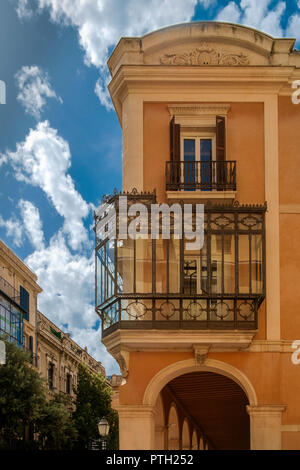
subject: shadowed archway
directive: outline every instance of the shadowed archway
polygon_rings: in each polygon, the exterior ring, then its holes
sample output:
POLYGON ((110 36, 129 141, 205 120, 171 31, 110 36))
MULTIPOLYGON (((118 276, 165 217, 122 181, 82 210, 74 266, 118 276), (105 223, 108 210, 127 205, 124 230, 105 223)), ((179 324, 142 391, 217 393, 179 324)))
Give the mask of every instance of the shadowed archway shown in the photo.
POLYGON ((240 450, 250 449, 250 421, 245 407, 250 403, 245 393, 237 383, 225 376, 211 372, 202 371, 185 374, 177 377, 169 382, 166 387, 176 399, 178 403, 197 424, 204 433, 214 449, 219 450, 227 450, 231 449, 240 450))

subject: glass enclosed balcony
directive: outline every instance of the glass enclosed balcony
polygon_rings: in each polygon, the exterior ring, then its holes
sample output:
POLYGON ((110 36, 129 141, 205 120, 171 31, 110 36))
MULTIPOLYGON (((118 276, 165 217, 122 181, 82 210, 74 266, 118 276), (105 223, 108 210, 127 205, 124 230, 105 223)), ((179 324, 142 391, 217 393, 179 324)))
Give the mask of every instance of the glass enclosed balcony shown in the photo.
MULTIPOLYGON (((96 310, 102 318, 102 327, 104 336, 117 329, 257 329, 257 321, 258 311, 265 295, 265 226, 264 222, 266 206, 241 206, 236 203, 229 205, 215 205, 207 204, 204 209, 204 244, 200 250, 187 249, 187 239, 178 237, 174 230, 174 218, 171 217, 170 239, 151 238, 151 234, 135 239, 120 239, 118 222, 116 226, 116 236, 113 240, 103 237, 97 227, 101 217, 95 213, 96 253, 96 310)), ((143 202, 150 209, 152 204, 156 201, 155 194, 136 194, 131 196, 127 194, 129 207, 134 202, 143 202)), ((106 199, 108 206, 114 208, 118 220, 118 194, 106 199)), ((132 222, 132 217, 128 215, 128 223, 132 222)), ((149 227, 152 219, 149 214, 149 227)))

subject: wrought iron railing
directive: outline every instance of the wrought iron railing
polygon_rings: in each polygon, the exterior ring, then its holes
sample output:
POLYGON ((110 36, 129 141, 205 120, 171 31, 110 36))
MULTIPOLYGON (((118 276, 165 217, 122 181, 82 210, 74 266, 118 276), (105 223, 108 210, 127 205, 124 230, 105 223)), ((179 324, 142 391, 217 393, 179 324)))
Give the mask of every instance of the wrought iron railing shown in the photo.
POLYGON ((18 291, 9 283, 2 277, 0 275, 0 290, 5 294, 11 299, 15 301, 15 302, 19 304, 20 302, 20 295, 18 291))
POLYGON ((240 330, 257 329, 257 313, 263 297, 258 295, 220 296, 208 297, 202 296, 172 295, 152 295, 121 294, 113 298, 98 310, 102 319, 102 335, 106 336, 116 329, 138 329, 142 330, 153 329, 217 329, 221 330, 228 329, 236 329, 240 330))
POLYGON ((223 191, 236 191, 236 161, 208 161, 204 162, 200 161, 166 161, 166 190, 174 191, 181 190, 193 191, 195 190, 210 191, 214 190, 223 191))

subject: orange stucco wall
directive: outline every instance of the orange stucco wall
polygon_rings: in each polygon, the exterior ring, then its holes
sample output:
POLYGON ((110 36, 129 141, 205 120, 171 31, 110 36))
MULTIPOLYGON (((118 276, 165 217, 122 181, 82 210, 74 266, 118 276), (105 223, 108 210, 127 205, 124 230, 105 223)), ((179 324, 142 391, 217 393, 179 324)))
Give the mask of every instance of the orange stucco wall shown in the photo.
POLYGON ((280 204, 300 204, 300 186, 299 182, 300 178, 300 104, 296 105, 292 103, 291 98, 287 96, 288 97, 279 97, 278 107, 279 115, 279 178, 280 200, 280 204))
MULTIPOLYGON (((227 353, 209 353, 208 358, 214 359, 228 363, 245 373, 253 385, 257 394, 259 404, 277 404, 282 402, 281 397, 281 388, 278 383, 278 378, 281 366, 280 353, 263 353, 229 352, 227 353)), ((192 352, 135 352, 131 352, 130 357, 130 374, 127 384, 121 387, 120 392, 120 403, 127 404, 142 403, 144 393, 147 386, 152 377, 159 371, 168 365, 181 360, 190 359, 194 357, 192 352)), ((296 396, 293 404, 296 406, 296 396)), ((299 406, 299 414, 300 412, 300 403, 299 406)))
MULTIPOLYGON (((237 160, 237 194, 236 199, 245 204, 262 204, 265 200, 264 175, 264 109, 262 103, 231 103, 231 109, 228 115, 227 126, 227 160, 237 160)), ((245 374, 253 385, 257 395, 259 405, 270 404, 287 404, 287 409, 283 414, 283 424, 300 424, 300 366, 293 365, 290 352, 282 354, 275 352, 233 352, 231 353, 209 353, 208 357, 231 364, 245 374)), ((300 224, 300 215, 296 213, 281 213, 280 218, 281 331, 281 338, 286 339, 300 339, 300 297, 297 290, 300 276, 300 253, 299 246, 300 224)), ((166 103, 144 103, 144 159, 143 164, 144 190, 151 191, 156 188, 159 202, 166 201, 165 184, 165 163, 169 158, 169 122, 170 118, 166 103)), ((300 204, 300 132, 296 132, 300 123, 300 106, 293 105, 289 97, 279 97, 279 184, 281 205, 300 204)), ((142 404, 144 392, 152 377, 162 369, 170 364, 193 357, 193 352, 130 352, 130 370, 126 385, 120 387, 120 404, 142 404)), ((285 432, 282 435, 282 449, 299 448, 299 433, 285 432)), ((255 339, 266 339, 266 324, 265 307, 263 303, 259 313, 259 327, 255 339)))
MULTIPOLYGON (((255 204, 264 203, 264 111, 262 103, 231 103, 231 109, 228 115, 227 126, 227 160, 237 160, 237 193, 236 198, 241 203, 255 204)), ((165 162, 170 159, 170 146, 169 128, 170 116, 166 103, 144 103, 144 156, 143 167, 144 189, 149 192, 156 188, 159 202, 165 201, 165 162)))
MULTIPOLYGON (((281 330, 282 338, 295 340, 300 338, 300 297, 297 290, 297 281, 300 277, 300 252, 299 247, 300 225, 300 214, 294 213, 292 209, 289 213, 281 213, 280 218, 280 251, 281 315, 281 330)), ((279 176, 280 204, 282 208, 294 204, 300 204, 300 105, 293 104, 290 97, 279 97, 279 176)))

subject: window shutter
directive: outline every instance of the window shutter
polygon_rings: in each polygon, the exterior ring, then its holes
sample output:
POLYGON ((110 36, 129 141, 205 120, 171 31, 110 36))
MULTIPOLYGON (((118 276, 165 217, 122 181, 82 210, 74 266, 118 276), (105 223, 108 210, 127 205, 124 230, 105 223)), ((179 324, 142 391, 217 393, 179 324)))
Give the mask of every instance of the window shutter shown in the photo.
POLYGON ((217 166, 217 189, 221 191, 225 188, 226 180, 226 172, 225 163, 226 157, 226 142, 225 121, 225 117, 220 116, 216 116, 216 156, 217 166))
POLYGON ((31 359, 31 363, 33 363, 33 337, 31 336, 29 336, 29 348, 31 359))
POLYGON ((20 305, 23 310, 25 310, 26 314, 24 317, 28 322, 29 320, 29 294, 27 290, 21 286, 20 287, 20 305))
POLYGON ((225 121, 225 117, 220 116, 216 116, 216 160, 218 161, 222 161, 226 160, 226 142, 225 121))
POLYGON ((172 119, 170 122, 170 160, 179 162, 180 160, 180 124, 175 124, 175 120, 174 115, 172 119))
POLYGON ((175 118, 174 115, 170 123, 170 159, 173 164, 171 164, 171 173, 170 177, 172 184, 177 185, 180 181, 180 125, 175 123, 175 118))

